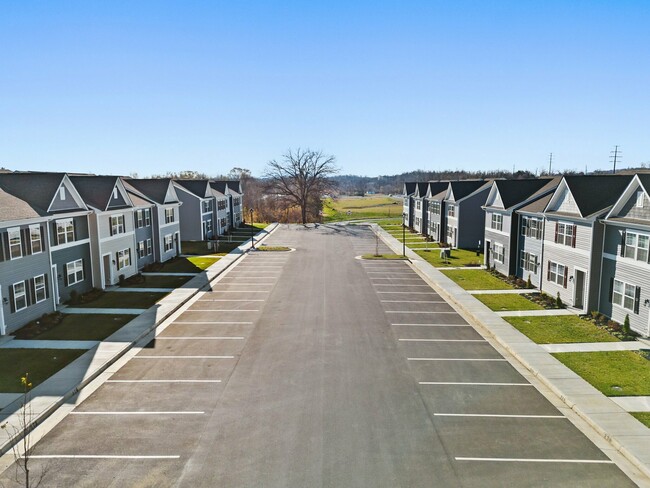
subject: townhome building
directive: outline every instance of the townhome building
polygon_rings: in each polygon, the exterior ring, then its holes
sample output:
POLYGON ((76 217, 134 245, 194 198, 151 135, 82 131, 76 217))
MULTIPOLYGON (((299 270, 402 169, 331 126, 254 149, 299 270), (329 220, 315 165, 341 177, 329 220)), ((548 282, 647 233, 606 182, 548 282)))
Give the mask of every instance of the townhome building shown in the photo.
POLYGON ((650 336, 650 192, 650 174, 637 174, 632 179, 616 203, 601 222, 604 226, 604 236, 598 310, 619 323, 623 323, 628 315, 632 330, 645 337, 650 336))
POLYGON ((69 299, 72 292, 83 293, 91 289, 91 259, 88 229, 88 210, 67 175, 60 173, 0 173, 0 335, 8 334, 46 313, 53 312, 61 301, 69 299))
POLYGON ((445 240, 446 234, 446 218, 444 202, 449 186, 449 181, 440 181, 438 182, 430 182, 428 186, 427 193, 425 198, 427 211, 427 235, 436 242, 441 242, 445 240))
POLYGON ((173 185, 181 205, 179 209, 180 225, 180 232, 183 240, 202 241, 216 237, 216 229, 214 211, 215 199, 213 195, 209 180, 173 180, 173 185))
POLYGON ((484 211, 482 207, 491 188, 492 180, 464 180, 450 182, 444 199, 444 204, 446 215, 446 231, 445 242, 453 248, 472 249, 481 249, 484 241, 484 211))
POLYGON ((134 221, 134 205, 129 196, 120 177, 116 176, 70 176, 72 181, 86 205, 92 212, 89 216, 90 241, 91 242, 93 287, 101 289, 117 284, 121 277, 127 278, 137 273, 136 248, 136 237, 134 221))
POLYGON ((122 181, 130 199, 133 204, 133 217, 135 232, 136 249, 135 258, 138 271, 140 271, 146 266, 155 262, 154 248, 158 242, 154 228, 152 215, 155 213, 155 203, 148 198, 131 184, 129 179, 123 179, 122 181))
POLYGON ((139 269, 151 262, 164 262, 180 254, 181 250, 180 207, 181 203, 172 180, 168 178, 152 179, 134 179, 130 178, 123 181, 126 187, 138 192, 139 196, 151 205, 148 213, 146 208, 137 208, 134 215, 136 234, 136 245, 139 269))
POLYGON ((417 188, 417 182, 405 182, 403 188, 403 224, 409 228, 413 228, 414 222, 414 207, 413 196, 417 188))
POLYGON ((517 209, 514 213, 518 215, 519 225, 518 233, 519 237, 518 246, 519 259, 517 266, 516 276, 524 280, 530 279, 531 285, 541 289, 542 281, 542 264, 544 261, 544 211, 553 195, 553 191, 517 209))
POLYGON ((243 213, 243 201, 244 193, 240 181, 231 180, 227 181, 226 180, 228 191, 231 197, 230 203, 231 203, 230 211, 231 215, 231 225, 236 228, 239 228, 242 224, 244 220, 243 213))
POLYGON ((600 287, 604 226, 600 221, 611 209, 632 179, 630 175, 615 175, 601 176, 590 175, 586 176, 564 176, 544 209, 542 290, 553 296, 559 295, 563 303, 586 313, 598 309, 598 298, 600 287))
POLYGON ((418 233, 426 235, 428 227, 427 222, 427 218, 428 214, 426 206, 427 201, 426 197, 428 190, 429 184, 424 182, 420 182, 416 184, 416 188, 413 197, 414 208, 413 211, 413 230, 418 233))
POLYGON ((214 220, 216 224, 216 231, 217 235, 223 235, 229 231, 231 227, 231 206, 230 201, 232 197, 228 193, 227 185, 225 182, 211 181, 210 184, 212 194, 215 200, 214 211, 214 220))
POLYGON ((494 180, 484 206, 485 218, 484 264, 495 269, 500 273, 507 276, 516 275, 520 266, 525 270, 534 273, 541 264, 539 260, 539 255, 524 251, 520 256, 518 252, 521 235, 519 231, 520 216, 516 210, 546 195, 550 195, 558 185, 560 179, 540 178, 533 179, 505 180, 494 180))

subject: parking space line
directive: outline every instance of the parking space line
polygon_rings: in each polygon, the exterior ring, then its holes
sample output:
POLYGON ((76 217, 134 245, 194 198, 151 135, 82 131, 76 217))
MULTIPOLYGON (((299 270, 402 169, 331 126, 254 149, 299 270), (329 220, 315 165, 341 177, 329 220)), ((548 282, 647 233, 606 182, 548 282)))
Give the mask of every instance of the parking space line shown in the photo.
POLYGON ((398 341, 405 342, 487 342, 483 339, 433 339, 421 338, 417 339, 413 338, 399 338, 398 341))
POLYGON ((381 280, 385 280, 404 281, 424 281, 420 278, 369 278, 374 281, 381 280))
POLYGON ((186 310, 186 312, 188 311, 201 312, 259 312, 259 310, 255 309, 196 309, 192 310, 186 310))
POLYGON ((265 291, 251 290, 250 291, 244 290, 241 291, 237 290, 215 290, 211 292, 208 293, 269 293, 269 291, 265 291))
POLYGON ((433 324, 435 323, 427 324, 423 324, 401 323, 391 323, 392 326, 403 326, 426 327, 471 327, 471 325, 467 324, 433 324))
POLYGON ((251 302, 263 302, 266 300, 262 299, 199 299, 198 302, 251 302))
POLYGON ((160 355, 145 355, 141 356, 139 355, 132 358, 133 359, 233 359, 236 357, 231 355, 213 356, 203 355, 205 356, 182 356, 164 355, 166 356, 160 355))
POLYGON ((455 461, 472 461, 495 462, 514 462, 537 463, 561 463, 606 464, 614 464, 614 462, 610 460, 575 459, 554 459, 526 458, 490 458, 468 457, 455 457, 455 461))
POLYGON ((159 340, 242 340, 245 338, 241 336, 201 336, 197 337, 187 336, 158 336, 154 339, 159 340))
POLYGON ((508 360, 501 358, 479 358, 475 359, 471 358, 432 358, 416 357, 411 358, 407 358, 407 360, 412 361, 475 361, 504 362, 508 360))
POLYGON ((438 295, 438 294, 432 291, 433 292, 409 292, 389 291, 378 291, 375 293, 384 294, 399 294, 420 295, 438 295))
POLYGON ((442 300, 424 300, 420 301, 410 300, 380 300, 381 303, 446 303, 446 301, 442 300))
POLYGON ((203 415, 206 413, 203 411, 73 411, 69 413, 72 415, 203 415))
MULTIPOLYGON (((401 287, 407 286, 410 287, 424 287, 431 288, 430 286, 425 284, 423 285, 418 285, 412 284, 414 285, 398 285, 401 287)), ((397 286, 393 284, 377 284, 373 283, 373 286, 397 286)), ((404 293, 409 293, 407 292, 406 292, 404 293)))
POLYGON ((69 455, 63 455, 65 454, 57 455, 56 454, 50 455, 38 455, 32 454, 28 457, 31 459, 100 459, 141 460, 149 459, 153 460, 164 459, 179 459, 180 455, 69 455))
POLYGON ((528 387, 532 387, 533 385, 529 383, 508 383, 486 382, 433 382, 421 381, 417 384, 424 385, 444 385, 467 386, 509 386, 528 387))
POLYGON ((449 417, 480 417, 493 418, 522 418, 545 419, 565 419, 566 417, 562 415, 528 415, 506 414, 466 414, 444 413, 433 413, 434 416, 449 417))
POLYGON ((242 322, 224 321, 174 321, 173 324, 201 324, 203 325, 207 324, 228 325, 252 325, 254 322, 246 321, 242 322))
POLYGON ((106 383, 221 383, 223 380, 203 380, 199 379, 193 380, 156 380, 150 379, 148 380, 106 380, 106 383))
POLYGON ((386 310, 385 313, 398 313, 419 314, 458 314, 458 312, 454 311, 410 311, 390 310, 386 310))

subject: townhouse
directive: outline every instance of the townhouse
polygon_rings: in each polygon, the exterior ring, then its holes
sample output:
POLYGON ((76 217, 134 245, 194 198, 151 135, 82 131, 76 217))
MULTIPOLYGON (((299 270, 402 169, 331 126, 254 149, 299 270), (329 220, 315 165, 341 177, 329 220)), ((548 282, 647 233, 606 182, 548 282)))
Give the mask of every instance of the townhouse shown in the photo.
POLYGON ((604 233, 598 310, 621 324, 628 315, 632 330, 646 337, 650 336, 650 193, 650 174, 636 174, 601 223, 604 225, 604 233))
POLYGON ((551 192, 521 207, 515 211, 519 221, 519 227, 518 231, 519 239, 518 244, 519 260, 516 273, 516 276, 524 280, 530 279, 531 285, 540 288, 542 283, 542 264, 544 257, 544 249, 543 245, 544 231, 544 211, 553 195, 551 192))
POLYGON ((598 309, 598 297, 600 289, 604 226, 601 220, 609 211, 633 178, 627 175, 616 175, 600 176, 591 175, 587 176, 564 176, 544 209, 542 280, 541 289, 553 296, 559 295, 564 304, 575 308, 585 313, 598 309))
POLYGON ((228 180, 224 182, 227 184, 228 192, 231 198, 230 201, 231 225, 236 228, 240 227, 244 221, 243 212, 243 199, 244 195, 240 181, 232 180, 228 180))
POLYGON ((414 182, 405 182, 403 188, 403 223, 406 227, 413 228, 414 221, 413 220, 414 215, 413 200, 413 196, 417 188, 418 183, 414 182))
POLYGON ((444 180, 439 182, 430 182, 428 186, 427 193, 425 198, 427 211, 427 235, 437 242, 443 241, 446 235, 446 216, 444 210, 444 200, 450 183, 444 180))
POLYGON ((426 206, 426 197, 429 185, 428 183, 417 183, 415 191, 413 194, 412 201, 414 205, 413 212, 413 230, 421 234, 425 235, 428 228, 427 221, 428 212, 426 206))
POLYGON ((211 181, 210 184, 212 194, 215 200, 214 211, 214 220, 216 224, 217 231, 217 235, 222 235, 228 232, 232 227, 232 212, 231 210, 233 207, 231 203, 232 197, 229 193, 227 183, 222 181, 211 181))
POLYGON ((482 249, 482 244, 484 240, 484 211, 482 207, 491 188, 492 180, 465 180, 450 182, 443 201, 446 215, 445 233, 444 240, 451 248, 474 249, 482 249))
POLYGON ((60 302, 69 299, 72 292, 83 293, 92 289, 91 260, 88 220, 89 211, 67 175, 62 173, 0 173, 0 335, 10 333, 26 323, 54 310, 60 302))
POLYGON ((136 252, 136 237, 134 221, 134 205, 129 196, 120 177, 116 176, 71 176, 70 178, 88 208, 92 210, 89 216, 90 239, 92 258, 92 283, 95 288, 102 289, 118 283, 122 277, 127 278, 137 273, 136 252))
POLYGON ((215 216, 213 210, 215 203, 215 198, 212 192, 209 180, 172 180, 177 196, 181 203, 179 210, 180 224, 180 230, 183 240, 203 241, 216 237, 215 222, 215 216))
MULTIPOLYGON (((539 179, 497 180, 493 182, 483 209, 485 210, 484 264, 495 269, 502 274, 508 276, 517 275, 520 270, 535 274, 541 262, 539 254, 523 251, 518 257, 518 251, 521 239, 520 225, 520 217, 516 210, 540 198, 553 192, 559 183, 559 179, 539 179)), ((534 222, 529 224, 526 216, 524 236, 529 231, 537 237, 537 228, 534 222)), ((531 275, 531 284, 534 279, 531 275)))

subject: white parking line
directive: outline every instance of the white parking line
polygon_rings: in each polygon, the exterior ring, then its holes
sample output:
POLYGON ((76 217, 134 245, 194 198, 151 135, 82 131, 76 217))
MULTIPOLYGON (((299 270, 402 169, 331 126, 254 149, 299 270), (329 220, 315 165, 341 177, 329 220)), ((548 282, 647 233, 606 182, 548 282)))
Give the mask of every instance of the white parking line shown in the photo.
POLYGON ((424 281, 420 278, 372 278, 370 279, 374 281, 381 280, 385 280, 404 281, 424 281))
POLYGON ((143 460, 148 459, 152 460, 163 459, 179 459, 180 455, 62 455, 37 455, 31 454, 29 459, 109 459, 132 460, 143 460))
POLYGON ((417 300, 419 301, 411 300, 380 300, 381 303, 447 303, 443 300, 417 300))
POLYGON ((574 463, 597 464, 614 464, 614 462, 610 460, 600 460, 578 459, 554 459, 524 458, 489 458, 467 457, 455 457, 455 460, 460 461, 473 461, 496 462, 514 462, 537 463, 574 463))
POLYGON ((213 293, 270 293, 267 291, 256 291, 250 290, 252 291, 242 290, 243 291, 235 290, 217 290, 210 292, 213 293))
POLYGON ((407 342, 487 342, 483 339, 427 339, 423 338, 419 339, 407 338, 399 338, 398 341, 407 342))
POLYGON ((69 414, 76 415, 202 415, 206 413, 203 411, 74 411, 69 414))
POLYGON ((467 324, 437 324, 432 323, 428 324, 422 324, 402 323, 393 323, 390 325, 395 326, 403 326, 426 327, 471 327, 471 325, 467 324))
POLYGON ((533 385, 529 383, 507 383, 485 382, 432 382, 420 381, 419 384, 422 385, 445 385, 468 386, 513 386, 532 387, 533 385))
POLYGON ((459 312, 453 311, 410 311, 390 310, 386 310, 385 313, 398 313, 419 314, 456 314, 459 312))
POLYGON ((503 418, 523 418, 546 419, 565 419, 566 417, 562 415, 527 415, 505 414, 465 414, 443 413, 434 413, 433 416, 450 417, 470 417, 503 418))
POLYGON ((259 312, 259 310, 255 309, 197 309, 189 310, 189 309, 185 311, 188 312, 259 312))
POLYGON ((407 358, 407 360, 412 361, 476 361, 481 362, 479 361, 495 362, 493 361, 499 362, 503 362, 507 359, 499 358, 479 358, 475 359, 469 358, 434 358, 416 357, 413 358, 407 358))
POLYGON ((200 324, 204 325, 206 324, 229 325, 252 325, 254 322, 247 321, 243 322, 223 321, 175 321, 174 324, 200 324))
POLYGON ((106 383, 221 383, 223 380, 202 380, 199 379, 195 380, 106 380, 106 383))
MULTIPOLYGON (((409 287, 425 287, 430 288, 430 286, 425 284, 426 285, 417 285, 413 284, 411 285, 399 285, 399 289, 400 288, 409 287)), ((398 285, 392 284, 377 284, 373 283, 373 286, 391 286, 395 287, 398 286, 398 285)))
POLYGON ((234 359, 235 357, 230 355, 218 356, 181 356, 165 355, 167 356, 159 355, 144 355, 142 356, 135 356, 131 359, 234 359))
POLYGON ((420 295, 438 295, 437 293, 433 292, 409 292, 389 291, 378 291, 375 293, 382 294, 399 294, 420 295))
POLYGON ((198 337, 186 336, 159 336, 154 339, 159 340, 242 340, 245 338, 241 336, 202 336, 198 337))
POLYGON ((199 299, 198 302, 263 302, 267 300, 261 299, 199 299))
POLYGON ((367 274, 390 274, 388 273, 395 275, 408 275, 413 276, 416 274, 413 272, 406 272, 400 273, 388 271, 368 271, 367 274))

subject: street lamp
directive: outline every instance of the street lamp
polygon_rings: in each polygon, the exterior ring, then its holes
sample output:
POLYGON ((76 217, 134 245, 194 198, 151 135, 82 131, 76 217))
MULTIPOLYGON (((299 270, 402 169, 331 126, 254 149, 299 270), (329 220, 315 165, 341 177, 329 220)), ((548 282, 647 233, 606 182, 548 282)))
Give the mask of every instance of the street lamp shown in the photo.
POLYGON ((250 208, 249 213, 250 211, 250 216, 251 236, 251 249, 254 249, 254 236, 253 217, 254 209, 252 208, 250 208))
POLYGON ((407 215, 403 214, 403 224, 402 222, 403 230, 403 241, 402 239, 403 245, 403 257, 405 257, 405 236, 406 220, 406 216, 407 215))

